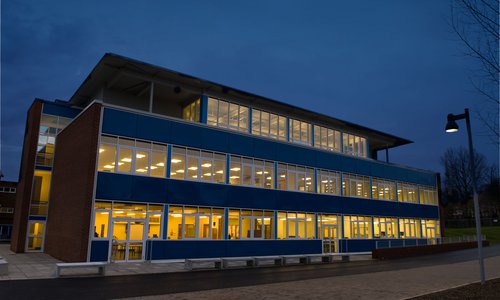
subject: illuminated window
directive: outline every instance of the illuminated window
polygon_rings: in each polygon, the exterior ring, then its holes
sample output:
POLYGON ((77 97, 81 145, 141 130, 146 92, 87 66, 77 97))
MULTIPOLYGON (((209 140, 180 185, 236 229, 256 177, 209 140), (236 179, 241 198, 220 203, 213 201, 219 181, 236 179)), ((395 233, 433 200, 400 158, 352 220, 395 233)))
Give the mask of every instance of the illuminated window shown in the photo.
POLYGON ((226 155, 207 151, 203 151, 195 149, 188 149, 180 147, 173 147, 172 153, 170 178, 212 182, 221 183, 225 183, 226 155))
POLYGON ((312 145, 312 128, 311 124, 306 122, 294 119, 289 119, 290 137, 290 141, 294 143, 302 144, 307 145, 312 145))
POLYGON ((400 238, 420 238, 420 222, 416 219, 399 219, 399 224, 400 238))
POLYGON ((343 173, 342 176, 342 186, 343 196, 349 197, 370 198, 371 193, 370 192, 370 182, 369 177, 365 176, 343 173))
POLYGON ((35 170, 34 173, 33 183, 31 196, 30 215, 46 216, 48 212, 48 206, 50 190, 51 176, 51 172, 49 171, 35 170))
POLYGON ((225 101, 212 98, 208 98, 208 103, 207 124, 218 127, 244 132, 248 132, 248 108, 237 104, 231 103, 225 101))
POLYGON ((284 190, 297 191, 310 192, 314 192, 315 178, 314 173, 314 169, 301 166, 292 165, 286 164, 278 164, 278 188, 284 190))
POLYGON ((340 180, 340 174, 337 172, 322 170, 318 170, 317 175, 318 175, 317 182, 317 189, 318 193, 327 194, 340 195, 340 188, 339 184, 340 180))
POLYGON ((186 120, 194 122, 199 122, 200 120, 200 99, 197 99, 183 108, 183 119, 186 120))
POLYGON ((374 237, 377 238, 398 238, 397 223, 397 219, 395 218, 391 218, 375 217, 374 220, 374 237))
POLYGON ((229 210, 229 224, 228 239, 274 239, 274 214, 272 211, 252 210, 233 210, 229 210))
POLYGON ((267 137, 286 141, 287 135, 286 117, 274 114, 256 109, 252 109, 252 134, 263 136, 267 137))
POLYGON ((99 154, 98 171, 109 172, 115 172, 116 157, 117 151, 117 138, 105 136, 101 136, 101 142, 99 148, 99 154))
POLYGON ((437 191, 435 187, 423 186, 419 186, 420 204, 438 205, 438 195, 437 191))
POLYGON ((422 228, 422 237, 425 238, 435 238, 440 237, 440 227, 439 220, 421 220, 422 228))
POLYGON ((374 199, 385 200, 396 200, 395 195, 395 182, 393 181, 380 179, 376 178, 372 178, 372 198, 374 199))
POLYGON ((314 125, 314 147, 339 152, 341 151, 340 139, 341 133, 338 131, 328 128, 316 125, 314 125))
POLYGON ((315 231, 316 223, 314 214, 301 213, 293 212, 278 212, 278 239, 314 239, 316 235, 315 236, 315 231))
POLYGON ((366 139, 362 137, 346 133, 343 133, 343 153, 361 157, 367 157, 366 148, 366 139))
POLYGON ((418 203, 417 186, 418 185, 407 183, 398 182, 397 185, 397 190, 398 200, 399 202, 403 202, 418 203))
POLYGON ((267 188, 272 189, 274 188, 274 164, 273 162, 255 159, 236 156, 230 155, 230 184, 239 185, 243 185, 267 188))
POLYGON ((219 208, 180 206, 169 206, 168 229, 168 239, 207 239, 218 240, 224 238, 224 210, 219 208))
POLYGON ((344 238, 372 238, 372 224, 371 217, 365 216, 344 216, 344 238))

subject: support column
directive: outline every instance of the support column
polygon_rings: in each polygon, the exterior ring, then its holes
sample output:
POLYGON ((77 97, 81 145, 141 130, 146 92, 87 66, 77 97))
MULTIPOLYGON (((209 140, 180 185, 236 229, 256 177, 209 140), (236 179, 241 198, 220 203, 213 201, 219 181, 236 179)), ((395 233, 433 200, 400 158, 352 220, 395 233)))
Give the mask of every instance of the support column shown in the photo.
POLYGON ((208 108, 208 96, 204 95, 203 94, 200 98, 200 115, 199 117, 200 123, 207 124, 208 108))

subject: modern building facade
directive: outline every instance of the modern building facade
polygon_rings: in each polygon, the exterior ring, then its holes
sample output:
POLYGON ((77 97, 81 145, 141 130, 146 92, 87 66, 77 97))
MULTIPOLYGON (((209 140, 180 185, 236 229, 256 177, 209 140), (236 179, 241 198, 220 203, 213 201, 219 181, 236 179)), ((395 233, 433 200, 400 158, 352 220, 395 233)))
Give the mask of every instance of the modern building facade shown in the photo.
POLYGON ((435 173, 378 161, 376 152, 411 143, 405 139, 225 86, 113 54, 106 54, 68 102, 35 100, 28 114, 17 200, 12 251, 43 251, 64 261, 132 261, 187 258, 370 251, 379 243, 417 243, 441 237, 438 197, 439 176, 435 173))

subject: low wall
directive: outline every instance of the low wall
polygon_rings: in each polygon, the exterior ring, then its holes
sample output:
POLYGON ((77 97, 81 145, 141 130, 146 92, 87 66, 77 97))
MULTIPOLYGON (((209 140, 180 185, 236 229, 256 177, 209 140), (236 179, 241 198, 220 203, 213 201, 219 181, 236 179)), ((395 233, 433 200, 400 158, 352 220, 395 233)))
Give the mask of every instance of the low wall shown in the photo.
MULTIPOLYGON (((394 248, 374 249, 372 252, 372 259, 393 259, 425 255, 435 254, 444 252, 475 248, 477 247, 477 242, 462 242, 460 243, 442 244, 434 245, 420 246, 408 247, 394 248)), ((489 241, 483 241, 483 246, 489 246, 489 241)))

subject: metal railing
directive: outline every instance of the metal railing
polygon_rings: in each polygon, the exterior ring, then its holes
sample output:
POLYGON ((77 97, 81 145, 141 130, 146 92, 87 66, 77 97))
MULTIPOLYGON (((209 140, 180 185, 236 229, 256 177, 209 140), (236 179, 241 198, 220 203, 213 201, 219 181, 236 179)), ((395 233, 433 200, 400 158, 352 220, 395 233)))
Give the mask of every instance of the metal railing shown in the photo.
MULTIPOLYGON (((375 249, 395 248, 408 247, 422 246, 444 244, 448 244, 468 242, 473 242, 477 241, 476 235, 470 235, 468 236, 446 237, 437 238, 419 239, 406 239, 390 240, 386 240, 376 241, 375 249)), ((486 240, 486 236, 482 235, 481 237, 483 241, 486 240)))

